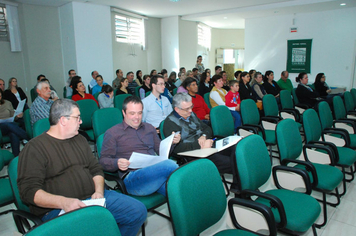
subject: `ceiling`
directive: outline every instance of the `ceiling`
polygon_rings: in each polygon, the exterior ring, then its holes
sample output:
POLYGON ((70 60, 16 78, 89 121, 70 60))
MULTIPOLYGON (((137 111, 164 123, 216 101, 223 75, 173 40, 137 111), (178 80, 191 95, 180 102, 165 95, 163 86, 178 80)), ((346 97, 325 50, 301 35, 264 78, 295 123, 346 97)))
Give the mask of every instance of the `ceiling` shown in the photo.
POLYGON ((278 15, 293 14, 324 11, 347 8, 356 7, 356 0, 218 0, 161 0, 92 0, 88 1, 84 0, 6 0, 8 1, 29 4, 49 6, 60 6, 73 1, 105 5, 114 7, 149 17, 153 17, 162 18, 172 16, 182 16, 183 20, 197 21, 202 22, 214 28, 231 29, 244 29, 245 25, 245 19, 250 18, 262 17, 278 15), (346 6, 340 6, 341 3, 346 3, 346 6))

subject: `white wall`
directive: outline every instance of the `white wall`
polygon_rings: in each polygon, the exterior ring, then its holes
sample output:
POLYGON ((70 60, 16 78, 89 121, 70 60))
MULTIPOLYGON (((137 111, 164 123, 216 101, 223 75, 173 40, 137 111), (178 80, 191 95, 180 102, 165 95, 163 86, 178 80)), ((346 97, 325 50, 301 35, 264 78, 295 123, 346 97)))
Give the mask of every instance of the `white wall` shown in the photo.
MULTIPOLYGON (((356 33, 354 23, 356 20, 355 8, 320 12, 298 14, 295 16, 296 22, 295 27, 298 27, 298 33, 290 33, 290 28, 292 24, 293 15, 278 16, 252 19, 246 19, 245 40, 245 70, 256 69, 264 73, 267 69, 275 71, 275 79, 279 79, 280 72, 286 69, 287 49, 287 40, 296 39, 313 39, 312 45, 311 62, 311 72, 309 76, 309 83, 314 82, 317 73, 322 72, 326 74, 328 84, 332 86, 344 86, 350 89, 353 66, 355 47, 356 33)), ((296 74, 290 74, 290 79, 294 82, 296 74)))
POLYGON ((162 61, 162 68, 165 68, 168 72, 173 71, 179 72, 180 63, 179 60, 180 56, 179 33, 179 16, 169 17, 161 19, 161 39, 162 61))
POLYGON ((198 49, 197 28, 197 23, 192 21, 187 21, 179 19, 179 57, 180 67, 185 67, 187 71, 188 70, 192 70, 195 66, 198 54, 197 53, 198 49))

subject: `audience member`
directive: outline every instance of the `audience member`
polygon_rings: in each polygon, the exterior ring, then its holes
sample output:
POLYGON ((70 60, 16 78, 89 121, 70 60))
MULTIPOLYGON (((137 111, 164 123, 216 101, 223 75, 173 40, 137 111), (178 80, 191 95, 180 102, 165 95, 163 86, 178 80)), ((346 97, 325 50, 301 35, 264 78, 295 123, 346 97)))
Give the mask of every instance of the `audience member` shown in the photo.
POLYGON ((123 78, 120 80, 120 84, 117 90, 116 91, 116 95, 125 94, 132 94, 131 90, 128 89, 128 87, 129 83, 127 78, 123 78))
POLYGON ((76 71, 73 69, 72 69, 68 71, 69 78, 67 79, 66 86, 66 97, 71 97, 73 94, 73 90, 71 86, 72 79, 75 75, 76 77, 76 71))
POLYGON ((235 81, 236 79, 239 83, 240 81, 240 79, 242 78, 240 78, 242 71, 239 70, 234 73, 235 81))
MULTIPOLYGON (((23 140, 27 139, 27 135, 24 129, 23 129, 13 122, 1 122, 0 125, 0 129, 3 136, 7 135, 8 137, 9 135, 12 151, 12 152, 15 157, 19 155, 20 151, 20 141, 23 140)), ((11 103, 3 98, 3 90, 0 89, 0 119, 8 119, 13 117, 15 112, 13 108, 11 103)), ((22 119, 23 115, 23 113, 19 113, 15 118, 15 120, 22 119)))
POLYGON ((209 73, 211 76, 211 71, 208 67, 206 70, 205 68, 205 72, 209 73))
POLYGON ((150 74, 150 78, 152 78, 152 76, 157 75, 157 71, 154 69, 152 70, 151 70, 150 74))
POLYGON ((192 70, 192 74, 193 76, 191 77, 196 78, 194 79, 198 82, 197 83, 199 82, 198 69, 197 68, 193 68, 192 70))
POLYGON ((162 69, 160 73, 162 74, 160 75, 164 75, 166 72, 168 76, 168 71, 166 69, 162 69))
POLYGON ((287 77, 289 77, 289 75, 288 71, 282 71, 281 73, 281 77, 278 81, 277 83, 281 90, 287 90, 291 92, 292 94, 293 86, 291 80, 287 77))
MULTIPOLYGON (((51 89, 52 87, 48 79, 46 78, 44 78, 39 81, 45 81, 49 84, 50 88, 51 92, 50 99, 54 101, 58 99, 59 99, 59 97, 55 90, 53 90, 51 89)), ((37 94, 37 91, 36 92, 37 94)))
POLYGON ((179 72, 178 75, 178 79, 175 83, 175 85, 178 89, 179 85, 180 87, 181 85, 186 78, 186 76, 184 72, 179 72))
POLYGON ((216 66, 215 67, 215 75, 219 75, 222 70, 222 67, 218 65, 216 66))
MULTIPOLYGON (((97 83, 96 79, 99 74, 97 71, 92 71, 91 75, 92 77, 92 79, 89 84, 89 88, 92 90, 97 84, 97 83)), ((93 92, 92 94, 94 94, 93 92)), ((101 91, 101 88, 100 89, 101 91)))
MULTIPOLYGON (((37 83, 44 79, 46 79, 46 76, 42 74, 41 74, 37 76, 37 81, 35 86, 34 87, 35 92, 36 90, 37 83)), ((50 87, 51 91, 55 91, 56 93, 56 91, 52 86, 51 84, 50 87)), ((50 85, 49 81, 48 82, 50 85)))
POLYGON ((179 72, 181 72, 185 74, 186 74, 186 70, 185 67, 181 67, 179 70, 179 72))
POLYGON ((227 79, 227 75, 226 71, 221 71, 220 74, 222 78, 223 82, 223 84, 224 84, 222 88, 226 90, 227 91, 229 91, 230 90, 229 83, 227 79))
POLYGON ((128 85, 127 89, 131 91, 131 94, 135 94, 135 89, 138 85, 134 80, 134 73, 131 71, 127 73, 126 77, 128 81, 128 85))
POLYGON ((178 93, 188 93, 188 90, 186 88, 187 84, 188 83, 186 82, 191 83, 191 79, 195 80, 196 82, 195 78, 191 77, 187 77, 183 82, 181 85, 181 86, 178 87, 177 92, 178 93), (188 82, 187 80, 190 78, 190 79, 188 82))
POLYGON ((140 98, 143 99, 146 97, 146 93, 151 91, 150 83, 150 79, 151 80, 149 75, 144 75, 143 80, 143 84, 139 91, 140 95, 140 98))
POLYGON ((113 88, 109 85, 104 85, 103 84, 102 89, 101 93, 98 96, 98 100, 100 109, 105 108, 114 107, 114 95, 113 88))
POLYGON ((5 81, 2 79, 0 79, 0 88, 4 93, 5 89, 5 81))
POLYGON ((198 86, 196 82, 193 78, 188 78, 185 80, 186 86, 187 91, 188 89, 188 93, 192 98, 193 107, 192 111, 195 113, 198 118, 207 124, 209 124, 210 116, 210 110, 204 100, 203 97, 198 94, 197 95, 198 90, 198 86))
POLYGON ((98 101, 94 98, 94 96, 88 93, 86 93, 86 89, 84 83, 80 81, 79 82, 73 85, 73 94, 72 99, 73 101, 77 101, 89 99, 93 100, 97 103, 98 107, 99 105, 98 101))
MULTIPOLYGON (((253 99, 256 103, 257 101, 253 94, 252 90, 249 84, 250 80, 250 76, 248 72, 245 71, 241 73, 241 78, 240 82, 239 91, 241 101, 243 101, 245 99, 253 99)), ((262 105, 262 100, 261 103, 262 105)))
POLYGON ((319 93, 319 96, 325 98, 330 94, 331 90, 327 83, 326 82, 326 78, 324 73, 318 73, 316 76, 314 84, 315 90, 315 91, 319 93))
POLYGON ((298 84, 296 91, 296 95, 300 103, 305 104, 310 107, 312 108, 316 107, 316 105, 319 101, 323 100, 319 97, 319 94, 306 84, 308 84, 308 76, 306 73, 302 72, 303 73, 299 73, 298 77, 296 77, 296 81, 298 84))
POLYGON ((228 93, 226 94, 225 99, 225 104, 229 109, 234 119, 234 126, 236 132, 237 127, 241 126, 241 116, 239 112, 240 112, 240 102, 241 104, 239 93, 239 82, 235 80, 231 80, 230 82, 229 80, 230 89, 228 93))
POLYGON ((92 88, 92 95, 96 94, 97 93, 101 92, 103 84, 104 85, 108 85, 108 84, 104 82, 103 77, 101 75, 97 75, 96 78, 96 82, 97 84, 93 87, 92 88))
POLYGON ((228 92, 224 89, 223 88, 223 81, 222 76, 218 74, 219 75, 214 75, 212 79, 212 84, 213 82, 214 86, 211 91, 210 94, 209 98, 212 109, 213 108, 219 105, 225 105, 225 97, 227 93, 228 92))
POLYGON ((250 76, 250 79, 254 78, 254 73, 255 75, 256 71, 255 69, 252 69, 248 72, 250 76))
POLYGON ((257 72, 253 74, 255 75, 254 76, 251 80, 250 84, 254 98, 258 101, 258 100, 262 101, 263 96, 264 96, 267 94, 263 85, 263 77, 261 73, 262 72, 257 72))
POLYGON ((25 99, 25 105, 23 109, 23 111, 27 109, 28 109, 27 101, 27 97, 23 90, 19 87, 17 85, 17 79, 13 77, 9 79, 9 83, 8 90, 7 88, 4 92, 4 99, 5 99, 11 102, 14 109, 17 109, 17 107, 20 101, 25 99))
POLYGON ((277 83, 277 82, 274 81, 274 75, 273 71, 269 70, 265 73, 264 81, 263 85, 267 93, 267 94, 271 94, 277 98, 279 98, 279 94, 281 89, 279 87, 277 83))
POLYGON ((146 207, 140 202, 126 195, 113 191, 105 190, 104 174, 85 138, 78 134, 79 127, 82 122, 78 104, 68 99, 59 99, 54 103, 49 115, 50 127, 49 131, 31 140, 25 147, 19 156, 18 173, 18 185, 21 199, 29 206, 31 213, 39 217, 45 222, 57 216, 62 208, 66 213, 85 206, 87 206, 80 200, 106 198, 106 208, 113 214, 122 235, 133 236, 137 234, 140 228, 146 219, 147 213, 146 207))
MULTIPOLYGON (((152 155, 159 154, 160 141, 155 128, 151 125, 142 121, 143 105, 139 97, 131 96, 125 99, 123 105, 123 111, 124 121, 108 130, 105 134, 101 154, 100 163, 105 171, 117 172, 122 179, 129 194, 140 196, 149 195, 156 192, 166 196, 166 181, 169 176, 178 166, 174 161, 168 159, 153 165, 140 169, 130 169, 130 158, 133 152, 152 155)), ((173 144, 177 144, 180 140, 180 134, 176 134, 173 140, 173 144)), ((165 85, 161 77, 159 86, 163 87, 165 85)), ((156 75, 150 79, 155 81, 156 75)))
POLYGON ((204 96, 204 94, 210 92, 212 87, 210 83, 210 73, 208 72, 203 72, 201 76, 198 90, 199 91, 198 93, 202 96, 204 96))
POLYGON ((173 83, 173 87, 172 85, 169 81, 168 73, 167 73, 163 71, 162 76, 164 80, 165 86, 172 95, 173 93, 173 89, 176 88, 174 84, 173 83))
POLYGON ((195 66, 196 69, 197 67, 199 75, 201 75, 204 71, 205 70, 204 66, 202 62, 202 57, 200 54, 197 58, 197 62, 195 66))
POLYGON ((171 72, 168 78, 167 82, 165 82, 165 85, 168 90, 173 94, 173 90, 178 87, 175 86, 176 78, 177 80, 176 75, 177 77, 176 72, 172 71, 174 72, 171 72))
POLYGON ((30 108, 30 112, 31 122, 32 125, 36 122, 41 119, 48 118, 49 116, 51 106, 52 106, 53 102, 50 98, 51 94, 51 91, 49 85, 46 81, 41 81, 37 84, 36 89, 38 95, 32 104, 30 108))
POLYGON ((142 75, 142 71, 141 70, 137 70, 136 73, 136 79, 134 81, 139 85, 137 86, 142 86, 143 84, 142 75))
POLYGON ((120 84, 120 81, 123 77, 123 71, 121 69, 117 69, 116 71, 116 75, 117 77, 113 80, 112 85, 112 86, 114 90, 119 88, 120 84))
POLYGON ((188 70, 185 75, 186 75, 186 78, 191 77, 193 77, 193 72, 190 70, 188 70))
POLYGON ((151 78, 150 85, 152 91, 150 95, 142 100, 143 108, 142 121, 150 124, 159 130, 159 126, 162 121, 172 112, 172 107, 170 101, 165 96, 161 96, 164 92, 165 87, 164 86, 164 80, 162 76, 156 75, 151 78))

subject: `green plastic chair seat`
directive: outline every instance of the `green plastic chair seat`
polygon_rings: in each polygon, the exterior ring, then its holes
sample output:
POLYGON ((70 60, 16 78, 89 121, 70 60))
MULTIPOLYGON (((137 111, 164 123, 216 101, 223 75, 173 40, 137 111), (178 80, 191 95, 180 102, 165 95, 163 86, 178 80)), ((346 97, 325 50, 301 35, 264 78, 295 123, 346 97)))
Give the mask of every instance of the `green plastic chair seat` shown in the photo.
POLYGON ((89 137, 91 141, 92 140, 95 140, 94 133, 93 129, 89 130, 85 130, 85 131, 89 137))
POLYGON ((350 166, 354 163, 356 162, 356 152, 353 150, 349 148, 341 147, 337 147, 337 148, 339 155, 339 160, 338 164, 343 165, 350 166))
POLYGON ((2 143, 10 143, 11 141, 9 136, 2 136, 2 141, 1 139, 2 143))
POLYGON ((4 162, 4 165, 8 165, 10 162, 14 157, 14 155, 10 152, 6 150, 0 150, 0 155, 4 162))
POLYGON ((0 206, 2 206, 12 202, 14 199, 14 198, 11 187, 9 180, 10 179, 4 178, 0 180, 1 191, 0 206))
POLYGON ((163 204, 166 202, 166 198, 162 194, 156 193, 154 193, 148 196, 140 196, 128 195, 131 197, 141 202, 145 205, 148 210, 154 208, 156 208, 158 205, 163 204))
POLYGON ((228 229, 230 230, 226 230, 216 233, 218 234, 214 234, 214 236, 255 236, 256 234, 250 232, 234 229, 228 229))
MULTIPOLYGON (((287 224, 285 228, 293 231, 300 232, 306 232, 314 223, 320 214, 321 210, 320 206, 317 200, 304 193, 292 192, 288 190, 280 189, 275 190, 270 190, 265 192, 277 197, 282 201, 285 211, 287 220, 287 224), (308 214, 305 213, 308 212, 308 214)), ((280 222, 280 217, 277 209, 272 207, 272 211, 275 217, 275 222, 280 222)), ((269 200, 260 198, 256 199, 256 203, 257 202, 270 206, 269 200)))

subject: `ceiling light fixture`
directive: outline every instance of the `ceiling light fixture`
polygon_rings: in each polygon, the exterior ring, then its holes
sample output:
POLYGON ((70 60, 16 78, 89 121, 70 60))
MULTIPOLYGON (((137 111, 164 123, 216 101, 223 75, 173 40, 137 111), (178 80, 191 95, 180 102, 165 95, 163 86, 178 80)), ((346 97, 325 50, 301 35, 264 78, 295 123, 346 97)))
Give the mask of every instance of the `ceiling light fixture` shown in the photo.
POLYGON ((181 0, 179 0, 169 0, 172 2, 177 2, 181 0))
POLYGON ((345 6, 347 4, 345 3, 341 3, 340 6, 345 6))

